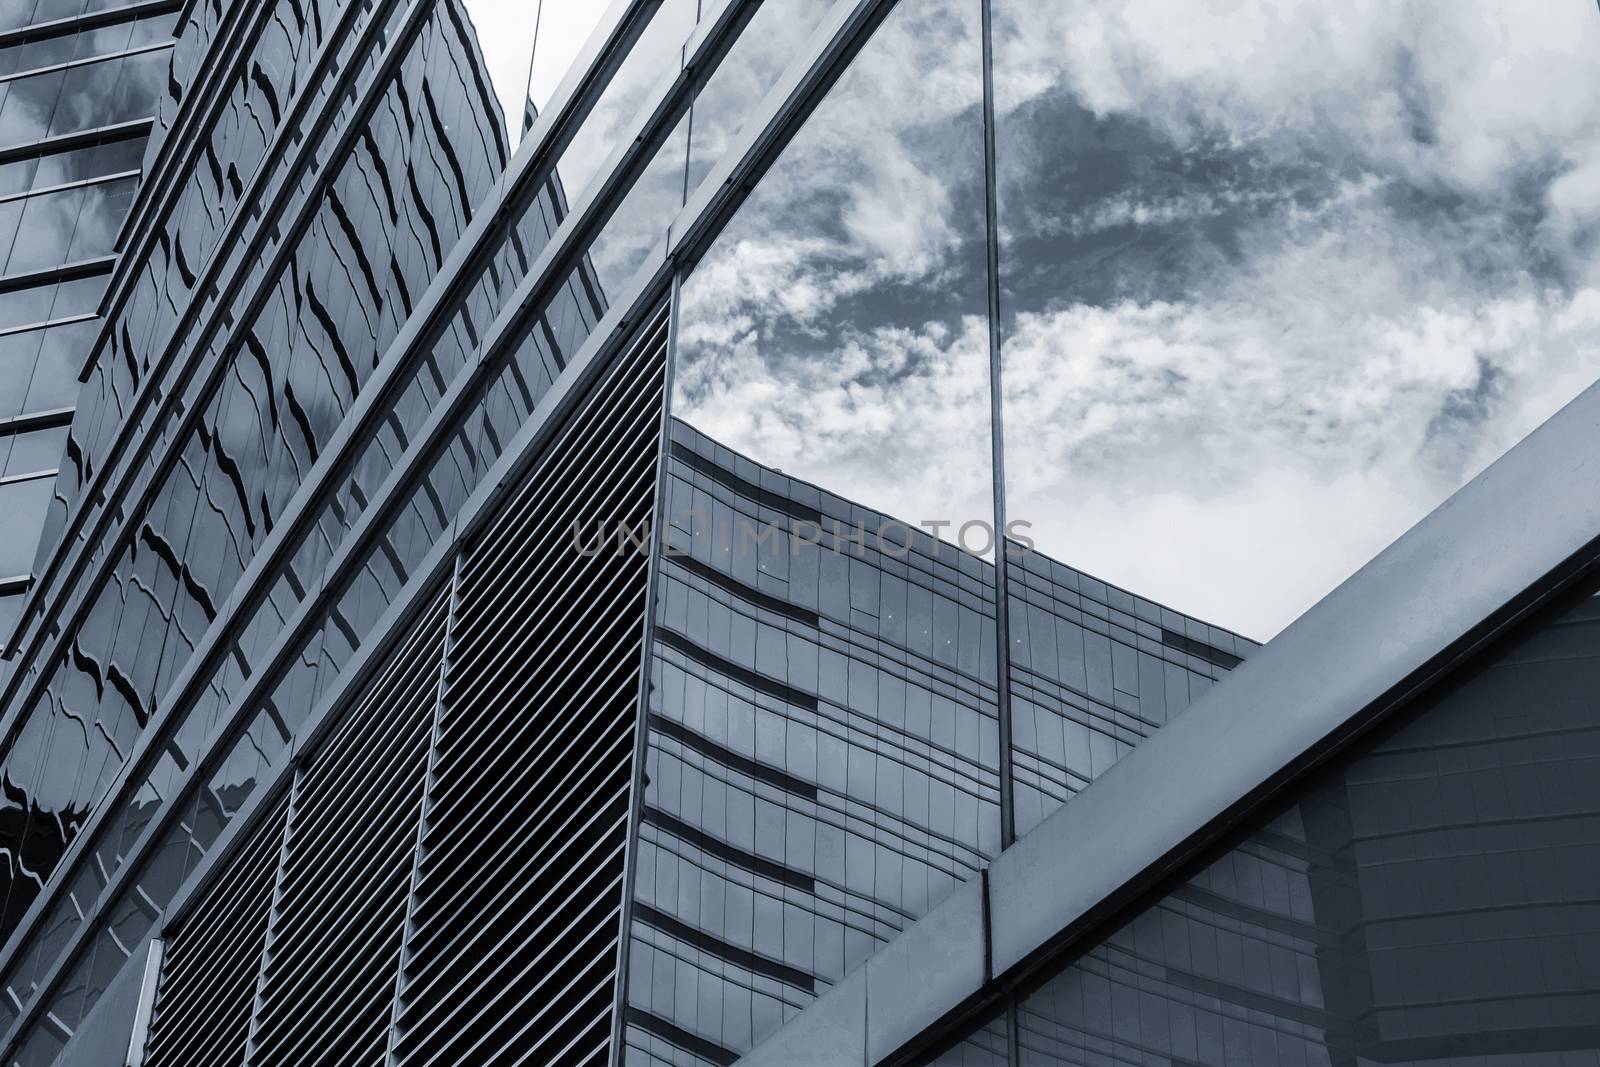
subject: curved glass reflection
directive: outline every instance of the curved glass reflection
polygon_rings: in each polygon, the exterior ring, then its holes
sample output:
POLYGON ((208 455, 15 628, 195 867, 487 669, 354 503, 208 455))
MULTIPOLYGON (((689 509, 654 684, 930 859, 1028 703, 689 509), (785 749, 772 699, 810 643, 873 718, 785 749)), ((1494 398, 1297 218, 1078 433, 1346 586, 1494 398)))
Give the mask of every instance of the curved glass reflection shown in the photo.
MULTIPOLYGON (((654 641, 644 808, 629 960, 627 1063, 733 1062, 970 876, 999 850, 999 764, 992 512, 978 0, 909 0, 896 6, 682 284, 654 641), (934 205, 921 215, 903 210, 913 194, 934 205), (915 413, 921 425, 909 435, 896 417, 915 413)), ((766 4, 697 99, 689 132, 691 181, 702 181, 824 10, 823 4, 766 4)))
POLYGON ((1142 0, 993 0, 1008 505, 1044 550, 1115 582, 1258 639, 1269 638, 1600 374, 1600 246, 1595 239, 1600 107, 1592 90, 1600 24, 1591 5, 1557 5, 1534 19, 1519 3, 1198 4, 1181 10, 1142 0))

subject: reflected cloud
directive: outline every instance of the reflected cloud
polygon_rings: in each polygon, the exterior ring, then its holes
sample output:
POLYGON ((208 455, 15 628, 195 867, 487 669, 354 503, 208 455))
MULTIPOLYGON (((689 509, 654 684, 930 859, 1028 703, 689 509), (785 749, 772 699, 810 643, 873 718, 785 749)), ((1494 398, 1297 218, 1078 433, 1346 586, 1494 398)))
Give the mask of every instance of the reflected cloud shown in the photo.
POLYGON ((1111 580, 1258 637, 1269 637, 1595 378, 1594 188, 1581 182, 1600 156, 1600 111, 1587 92, 1600 22, 1576 5, 1537 21, 1512 4, 1180 5, 1158 2, 1053 4, 998 0, 997 106, 999 110, 1010 511, 1036 516, 1045 548, 1111 580))
POLYGON ((901 518, 991 519, 981 104, 976 2, 965 0, 901 3, 776 163, 687 282, 683 295, 673 412, 707 434, 769 465, 901 518))
MULTIPOLYGON (((1009 515, 1034 522, 1041 549, 1112 581, 1257 637, 1269 637, 1594 379, 1600 328, 1600 105, 1591 91, 1600 20, 1582 3, 1550 8, 1534 20, 1519 4, 1361 3, 1343 5, 995 0, 1009 515)), ((692 279, 676 410, 734 447, 891 512, 923 513, 934 498, 980 507, 987 484, 914 457, 985 449, 986 348, 977 174, 958 153, 977 106, 976 50, 959 3, 902 4, 758 191, 692 279)))

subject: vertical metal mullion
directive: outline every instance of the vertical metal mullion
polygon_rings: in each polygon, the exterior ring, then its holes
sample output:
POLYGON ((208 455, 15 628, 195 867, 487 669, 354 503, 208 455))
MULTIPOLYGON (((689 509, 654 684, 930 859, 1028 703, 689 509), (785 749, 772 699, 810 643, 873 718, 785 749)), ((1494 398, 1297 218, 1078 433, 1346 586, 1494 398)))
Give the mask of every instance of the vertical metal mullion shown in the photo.
POLYGON ((249 1067, 254 1057, 256 1041, 265 1004, 266 984, 285 890, 284 884, 293 846, 292 833, 301 788, 305 772, 303 765, 296 765, 290 785, 290 792, 284 815, 284 824, 280 837, 280 848, 274 874, 273 887, 263 938, 243 1060, 244 1067, 249 1067))
POLYGON ((125 1060, 125 1067, 143 1067, 163 964, 165 943, 160 936, 151 940, 146 961, 125 1060))
MULTIPOLYGON (((1009 575, 1004 437, 1003 353, 1001 319, 996 127, 993 61, 992 0, 980 0, 983 141, 984 145, 986 253, 990 373, 992 489, 996 552, 995 567, 999 767, 1002 852, 1016 840, 1011 686, 1010 682, 1009 575)), ((1005 1041, 1008 1067, 1020 1066, 1020 1013, 1015 989, 1004 989, 1005 1041)), ((987 903, 988 882, 983 885, 987 903)))
POLYGON ((994 572, 996 590, 997 696, 999 720, 1001 847, 1002 851, 1015 841, 1015 815, 1012 758, 1011 692, 1009 667, 1008 550, 1004 455, 1002 357, 995 129, 991 0, 979 0, 981 16, 981 45, 988 308, 990 380, 992 486, 996 552, 994 572))
POLYGON ((644 772, 648 743, 648 709, 660 555, 664 544, 664 505, 668 481, 671 432, 671 402, 676 356, 683 270, 674 264, 668 311, 668 326, 661 406, 656 479, 649 522, 645 606, 641 632, 641 662, 636 709, 634 749, 630 779, 619 938, 609 1056, 610 1067, 622 1067, 623 1025, 627 1006, 629 949, 639 832, 644 798, 644 772))
POLYGON ((1006 1038, 1007 1048, 1007 1060, 1009 1067, 1020 1067, 1020 1031, 1018 999, 1014 990, 1008 990, 1005 999, 1006 1038))
POLYGON ((442 719, 449 673, 449 659, 459 611, 461 574, 465 552, 459 545, 453 565, 445 630, 440 652, 440 664, 430 734, 427 764, 419 808, 401 943, 397 964, 386 1045, 386 1064, 397 1064, 397 1036, 406 970, 412 959, 410 946, 414 935, 415 908, 419 893, 427 827, 437 779, 437 763, 442 731, 442 719))

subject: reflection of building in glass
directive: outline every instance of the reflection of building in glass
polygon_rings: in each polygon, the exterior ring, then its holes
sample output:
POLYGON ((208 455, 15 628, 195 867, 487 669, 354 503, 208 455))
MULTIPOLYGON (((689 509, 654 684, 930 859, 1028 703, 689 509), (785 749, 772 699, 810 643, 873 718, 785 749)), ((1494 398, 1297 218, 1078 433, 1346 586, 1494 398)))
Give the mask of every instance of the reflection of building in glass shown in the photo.
MULTIPOLYGON (((982 868, 999 851, 999 755, 992 563, 725 448, 680 421, 673 423, 651 671, 645 789, 629 962, 628 1055, 644 1062, 728 1062, 765 1037, 982 868)), ((1013 610, 1030 612, 1027 696, 1012 698, 1029 730, 1016 749, 1019 778, 1058 802, 1104 770, 1233 663, 1249 645, 1034 553, 1019 568, 1013 610)))
POLYGON ((119 234, 136 185, 159 94, 171 57, 178 2, 104 4, 85 0, 19 0, 0 9, 0 301, 0 640, 10 635, 32 581, 34 557, 79 391, 79 377, 99 328, 94 315, 115 261, 119 234))
MULTIPOLYGON (((376 367, 506 161, 505 136, 466 15, 458 5, 191 4, 172 48, 176 3, 59 13, 72 19, 20 34, 5 55, 54 55, 54 74, 9 80, 2 113, 14 138, 46 138, 24 176, 97 201, 72 208, 57 255, 96 286, 82 310, 105 314, 73 325, 75 343, 41 370, 66 367, 74 396, 52 434, 63 465, 36 565, 26 546, 35 582, 8 651, 15 658, 4 689, 4 896, 0 1023, 7 1062, 45 1063, 73 1035, 97 1031, 92 1011, 120 975, 134 975, 159 913, 288 742, 306 707, 283 699, 247 726, 244 751, 215 763, 205 749, 226 726, 217 714, 251 679, 299 598, 310 596, 337 527, 353 524, 379 470, 371 455, 320 498, 325 526, 294 544, 283 521, 376 367), (158 132, 143 162, 144 185, 127 201, 153 111, 158 132), (82 171, 115 156, 121 174, 99 183, 82 171), (125 212, 120 261, 107 257, 125 212), (29 86, 51 79, 56 93, 47 100, 29 86)), ((413 434, 427 417, 427 400, 414 396, 371 447, 376 454, 413 434)), ((10 273, 43 271, 49 235, 17 229, 10 273)), ((320 640, 302 657, 308 701, 319 670, 320 640)), ((502 273, 470 296, 491 304, 510 284, 502 273)), ((36 198, 17 202, 26 227, 36 198)))
POLYGON ((1295 800, 1021 1002, 1021 1063, 1043 1065, 1119 1062, 1142 1057, 1207 1064, 1548 1063, 1592 1062, 1600 1041, 1595 881, 1600 800, 1593 693, 1600 678, 1600 607, 1592 596, 1572 604, 1466 671, 1417 713, 1304 785, 1295 800))

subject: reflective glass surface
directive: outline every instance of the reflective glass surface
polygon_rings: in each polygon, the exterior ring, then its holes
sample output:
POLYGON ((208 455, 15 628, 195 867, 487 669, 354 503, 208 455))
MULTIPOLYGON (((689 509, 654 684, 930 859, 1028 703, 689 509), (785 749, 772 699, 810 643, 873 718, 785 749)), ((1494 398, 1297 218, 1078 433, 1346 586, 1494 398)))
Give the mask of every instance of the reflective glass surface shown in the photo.
MULTIPOLYGON (((620 145, 620 138, 654 84, 677 70, 683 44, 698 19, 699 0, 664 0, 561 155, 555 171, 571 198, 581 197, 606 161, 620 145)), ((537 48, 534 60, 536 75, 544 68, 537 48)), ((684 152, 681 147, 676 154, 682 160, 684 152)))
MULTIPOLYGON (((135 874, 99 906, 109 922, 134 901, 159 909, 284 750, 296 727, 349 652, 324 651, 321 626, 290 651, 270 688, 223 739, 218 716, 258 666, 249 657, 266 652, 324 562, 295 553, 256 617, 243 614, 207 673, 179 695, 168 689, 227 601, 229 592, 346 408, 506 159, 470 48, 450 10, 441 9, 408 44, 365 135, 331 173, 325 201, 280 275, 252 279, 241 300, 265 288, 274 294, 255 318, 235 323, 222 379, 184 435, 155 440, 178 460, 131 526, 131 538, 117 555, 61 659, 49 664, 23 729, 44 729, 46 774, 16 792, 30 826, 52 827, 7 884, 6 931, 20 919, 67 843, 124 765, 162 697, 182 695, 188 702, 156 745, 57 892, 4 972, 6 1023, 74 941, 110 877, 128 860, 163 800, 182 809, 162 834, 185 833, 185 857, 175 868, 150 859, 151 840, 135 874), (178 792, 187 772, 215 740, 231 745, 214 767, 178 792)), ((377 545, 324 626, 349 629, 356 643, 402 583, 418 544, 377 545)), ((69 960, 64 982, 45 993, 53 1019, 74 1028, 127 953, 115 957, 94 937, 69 960)), ((240 79, 263 117, 274 113, 273 94, 287 94, 297 68, 268 61, 285 53, 284 22, 276 22, 240 79)), ((180 212, 177 224, 199 257, 224 220, 219 212, 200 227, 180 212)), ((148 263, 144 277, 153 281, 169 270, 173 293, 184 292, 189 261, 177 255, 148 263)), ((215 133, 214 160, 249 151, 251 138, 225 122, 215 133)), ((427 405, 413 403, 390 428, 403 441, 427 415, 427 405)), ((123 314, 149 326, 157 289, 123 307, 123 314)), ((309 15, 297 51, 303 64, 317 55, 309 15)), ((204 186, 217 172, 202 164, 191 190, 204 186)), ((14 750, 19 775, 36 765, 14 750)), ((109 943, 132 951, 142 934, 109 943)), ((35 1028, 26 1047, 47 1039, 35 1028)))
POLYGON ((949 1047, 923 1061, 923 1067, 1010 1067, 1012 1062, 1009 1056, 1008 1027, 1004 1014, 971 1033, 949 1047))
MULTIPOLYGON (((1595 303, 1582 192, 1585 114, 1490 116, 1471 145, 1451 95, 1478 85, 1439 57, 1443 20, 1358 8, 1316 15, 1204 11, 1200 50, 1140 5, 994 0, 999 232, 986 223, 980 0, 900 0, 698 262, 683 264, 644 724, 648 738, 627 989, 627 1063, 731 1064, 998 854, 1003 767, 1013 772, 1016 830, 1026 833, 1253 651, 1278 626, 1593 375, 1578 351, 1595 303), (1005 483, 992 479, 991 324, 1004 370, 1005 483), (1547 154, 1548 173, 1496 169, 1495 148, 1526 135, 1547 154), (1313 75, 1287 93, 1262 59, 1280 36, 1313 75), (997 591, 996 487, 1010 515, 1006 587, 997 591), (1382 63, 1305 43, 1355 39, 1382 63)), ((345 117, 355 98, 300 77, 323 52, 369 75, 405 8, 378 4, 368 53, 365 8, 281 0, 226 98, 166 211, 142 216, 139 274, 118 297, 65 450, 60 427, 0 438, 0 479, 64 455, 53 520, 88 579, 53 592, 4 762, 2 930, 19 921, 76 835, 82 840, 0 973, 0 1032, 36 997, 53 1022, 26 1032, 19 1060, 44 1063, 74 1027, 341 676, 610 308, 831 7, 823 0, 759 4, 726 58, 655 138, 643 164, 541 292, 517 287, 633 135, 650 87, 674 73, 702 3, 667 0, 558 161, 497 214, 490 243, 404 352, 392 345, 505 158, 471 48, 442 4, 346 158, 315 154, 328 187, 263 169, 295 91, 345 117), (304 230, 262 222, 261 202, 321 196, 304 230), (381 398, 331 463, 322 458, 383 365, 381 398), (108 802, 107 791, 153 718, 166 716, 155 743, 108 802), (450 420, 422 429, 463 388, 450 420)), ((1465 903, 1443 922, 1398 840, 1466 794, 1459 782, 1420 800, 1413 783, 1477 755, 1478 736, 1385 751, 1399 770, 1345 787, 1345 824, 1377 827, 1327 843, 1315 792, 1260 835, 1153 913, 1258 940, 1195 962, 1135 922, 1024 1003, 1024 1062, 1322 1062, 1380 1033, 1368 1060, 1438 1058, 1456 991, 1420 993, 1419 969, 1502 970, 1551 1003, 1571 990, 1522 979, 1588 973, 1541 942, 1544 896, 1465 903), (1348 947, 1350 929, 1426 918, 1378 949, 1348 947), (1316 869, 1343 848, 1332 904, 1317 913, 1316 869), (1368 1013, 1347 1036, 1334 988, 1343 981, 1368 1013), (1511 962, 1456 951, 1467 930, 1511 962)), ((126 141, 0 163, 0 274, 109 251, 124 179, 86 182, 130 161, 126 141)), ((71 404, 87 324, 58 321, 92 308, 104 276, 0 292, 0 347, 0 373, 30 365, 11 414, 71 404)), ((53 103, 77 71, 116 71, 110 59, 30 74, 77 36, 0 59, 0 131, 43 137, 91 120, 53 103)), ((1525 755, 1566 788, 1587 734, 1548 724, 1487 743, 1502 770, 1525 755)), ((1465 804, 1418 853, 1487 865, 1444 874, 1512 883, 1465 804)), ((1502 35, 1510 82, 1534 52, 1562 79, 1587 39, 1552 22, 1502 35)), ((222 9, 192 6, 157 125, 173 127, 222 9)), ((999 1019, 933 1061, 975 1067, 1007 1062, 999 1019)), ((50 479, 0 482, 0 523, 43 510, 50 479)), ((1555 1008, 1503 1056, 1541 1055, 1577 1031, 1555 1008)), ((1488 979, 1473 995, 1479 1029, 1508 1014, 1488 979)), ((1547 821, 1549 811, 1507 787, 1509 818, 1547 821)), ((1526 883, 1583 915, 1566 882, 1526 883)), ((1563 656, 1511 659, 1516 684, 1563 656)), ((555 82, 533 58, 534 105, 555 82)), ((139 48, 138 28, 97 38, 139 48)), ((1482 53, 1476 29, 1450 44, 1482 53)))
POLYGON ((1007 505, 1041 550, 1109 581, 1258 640, 1268 639, 1596 377, 1600 264, 1591 200, 1600 106, 1591 92, 1600 25, 1591 6, 1575 3, 1532 19, 1519 3, 1206 4, 1181 8, 1138 0, 993 0, 1007 505))
MULTIPOLYGON (((74 21, 84 5, 27 2, 0 10, 0 32, 43 21, 53 25, 0 51, 0 272, 16 278, 0 296, 0 328, 24 328, 0 337, 0 419, 72 409, 79 393, 78 373, 93 336, 93 324, 80 321, 47 329, 26 327, 90 314, 104 288, 108 267, 101 265, 88 275, 60 280, 51 273, 64 264, 98 259, 109 255, 135 189, 145 137, 137 125, 90 140, 70 135, 64 143, 48 139, 149 116, 155 79, 165 67, 176 14, 141 12, 86 27, 74 21)), ((26 488, 0 489, 4 503, 17 505, 0 516, 7 553, 33 556, 48 510, 38 507, 39 496, 53 493, 54 477, 30 480, 26 488)), ((65 439, 54 427, 10 437, 0 422, 0 477, 58 469, 65 439)), ((20 589, 0 593, 0 642, 9 639, 26 595, 20 589)), ((29 574, 31 559, 5 575, 29 574)))
POLYGON ((1021 1063, 1030 1067, 1141 1062, 1231 1065, 1344 1064, 1580 1065, 1600 1063, 1600 907, 1594 895, 1600 848, 1600 600, 1585 596, 1466 668, 1412 711, 1296 790, 1294 799, 1019 1004, 1021 1063))
MULTIPOLYGON (((991 515, 978 4, 911 0, 891 13, 685 281, 680 302, 669 470, 652 661, 647 778, 629 964, 628 1063, 727 1063, 760 1041, 977 870, 999 847, 994 584, 987 553, 991 515), (940 213, 883 227, 884 210, 910 187, 938 199, 940 213), (888 412, 920 411, 927 425, 909 441, 890 432, 888 412), (870 435, 871 445, 845 447, 848 434, 870 435)), ((758 13, 731 63, 709 81, 694 111, 692 174, 705 174, 783 62, 775 49, 805 37, 822 7, 775 4, 758 13)))

